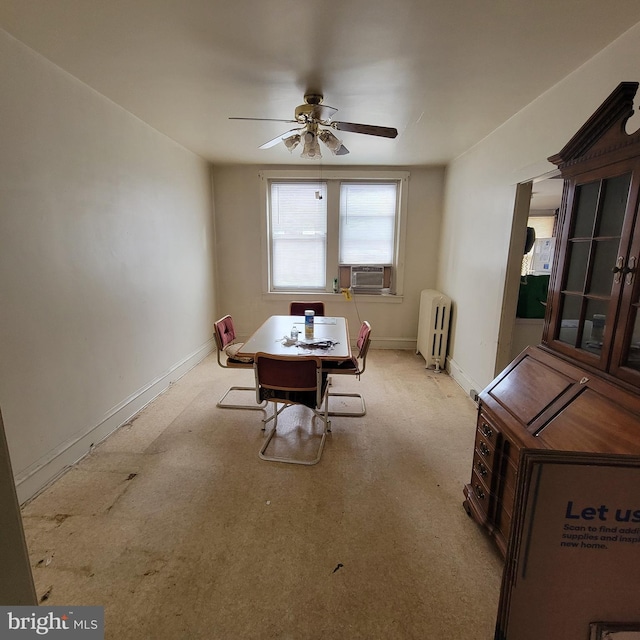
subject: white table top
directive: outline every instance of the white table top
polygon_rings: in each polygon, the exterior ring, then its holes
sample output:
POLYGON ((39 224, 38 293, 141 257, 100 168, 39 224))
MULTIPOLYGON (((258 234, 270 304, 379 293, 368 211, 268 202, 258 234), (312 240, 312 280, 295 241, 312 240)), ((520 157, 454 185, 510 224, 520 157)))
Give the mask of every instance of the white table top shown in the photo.
POLYGON ((340 317, 316 316, 314 320, 314 334, 312 339, 305 337, 304 316, 272 316, 263 323, 245 343, 237 355, 255 357, 255 353, 262 352, 274 355, 314 355, 326 360, 342 361, 351 358, 351 353, 347 322, 346 318, 340 317), (331 349, 315 349, 304 344, 313 340, 331 340, 337 342, 331 349), (294 324, 299 332, 298 343, 287 346, 286 338, 290 338, 291 330, 294 324))

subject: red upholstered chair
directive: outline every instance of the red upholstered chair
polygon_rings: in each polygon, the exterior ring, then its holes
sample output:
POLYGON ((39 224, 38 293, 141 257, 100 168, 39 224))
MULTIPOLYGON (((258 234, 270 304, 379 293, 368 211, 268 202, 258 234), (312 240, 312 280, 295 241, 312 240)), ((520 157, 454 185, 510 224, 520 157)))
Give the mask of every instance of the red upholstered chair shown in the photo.
MULTIPOLYGON (((324 369, 330 376, 337 375, 350 375, 355 376, 359 379, 364 372, 366 367, 366 359, 370 344, 371 328, 369 322, 363 321, 357 338, 356 345, 358 350, 357 355, 353 355, 351 359, 337 363, 333 363, 328 361, 324 361, 324 369)), ((350 397, 359 398, 361 402, 361 410, 354 412, 339 412, 329 411, 329 416, 360 417, 366 415, 366 406, 362 394, 354 393, 329 392, 328 397, 350 397)))
MULTIPOLYGON (((244 344, 240 342, 236 342, 236 336, 232 318, 230 315, 226 315, 214 323, 214 335, 217 347, 216 351, 218 364, 224 368, 232 368, 253 369, 253 358, 238 357, 237 353, 244 344)), ((265 408, 265 403, 258 405, 253 404, 249 405, 233 404, 224 402, 227 395, 233 391, 251 391, 254 395, 257 388, 246 386, 231 386, 223 395, 216 405, 221 408, 240 409, 261 410, 265 408)))
POLYGON ((304 316, 306 310, 313 310, 316 316, 324 316, 324 303, 320 301, 311 301, 307 302, 297 301, 290 302, 289 315, 304 316))
POLYGON ((322 361, 314 356, 279 356, 262 353, 257 353, 255 358, 256 396, 257 402, 269 402, 274 404, 274 412, 270 417, 263 419, 263 431, 269 422, 273 420, 273 426, 267 435, 259 453, 260 458, 270 461, 309 465, 316 464, 320 460, 327 434, 331 426, 328 417, 328 407, 326 378, 322 370, 322 361), (316 454, 314 459, 290 458, 273 455, 267 455, 266 451, 276 432, 279 415, 288 407, 294 405, 303 405, 313 412, 312 425, 315 418, 320 418, 323 428, 316 454), (278 408, 279 403, 284 406, 278 408))

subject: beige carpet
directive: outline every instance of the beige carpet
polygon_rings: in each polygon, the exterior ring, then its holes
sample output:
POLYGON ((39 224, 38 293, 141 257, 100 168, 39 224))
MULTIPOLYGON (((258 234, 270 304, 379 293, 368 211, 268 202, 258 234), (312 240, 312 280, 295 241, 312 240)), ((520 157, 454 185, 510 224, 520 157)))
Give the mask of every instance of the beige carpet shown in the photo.
MULTIPOLYGON (((368 404, 365 418, 334 417, 321 462, 311 467, 261 461, 257 454, 262 442, 261 412, 216 409, 216 402, 230 384, 253 384, 252 372, 222 370, 211 355, 22 510, 38 596, 45 605, 104 605, 107 639, 280 639, 492 639, 502 570, 502 558, 462 508, 462 486, 470 478, 476 407, 452 379, 424 368, 424 360, 410 351, 371 350, 362 380, 340 375, 334 378, 335 391, 362 391, 368 404)), ((284 436, 278 436, 277 447, 303 435, 298 427, 307 414, 295 407, 283 413, 284 436)))

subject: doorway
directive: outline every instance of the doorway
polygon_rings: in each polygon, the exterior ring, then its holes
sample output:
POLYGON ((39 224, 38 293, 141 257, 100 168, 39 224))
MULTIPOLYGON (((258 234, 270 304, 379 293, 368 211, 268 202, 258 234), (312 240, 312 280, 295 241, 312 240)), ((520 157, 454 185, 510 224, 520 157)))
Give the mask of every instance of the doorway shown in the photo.
MULTIPOLYGON (((504 293, 495 370, 495 375, 502 371, 525 347, 538 345, 541 341, 544 325, 544 317, 519 317, 519 299, 521 295, 521 283, 526 283, 528 274, 532 275, 530 283, 544 273, 534 259, 544 244, 540 241, 555 233, 555 221, 561 205, 564 182, 556 171, 527 182, 518 184, 516 190, 511 238, 506 272, 504 293), (527 237, 527 227, 533 227, 536 231, 537 243, 528 254, 523 254, 527 237)), ((520 315, 544 315, 544 308, 541 314, 528 314, 521 311, 520 315)))

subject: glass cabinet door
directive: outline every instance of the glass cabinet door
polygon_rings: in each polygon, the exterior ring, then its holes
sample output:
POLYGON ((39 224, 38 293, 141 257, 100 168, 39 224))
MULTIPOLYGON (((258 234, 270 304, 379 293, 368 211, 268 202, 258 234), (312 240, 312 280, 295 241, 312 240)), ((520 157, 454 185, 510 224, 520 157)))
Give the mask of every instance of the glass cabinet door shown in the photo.
POLYGON ((619 363, 616 368, 624 367, 640 374, 640 313, 638 313, 640 306, 640 302, 636 295, 636 299, 631 306, 631 312, 629 316, 630 323, 630 334, 627 339, 625 348, 622 351, 622 356, 619 363))
MULTIPOLYGON (((622 271, 615 275, 621 281, 622 289, 620 296, 620 304, 619 317, 612 341, 612 355, 609 369, 612 374, 635 385, 640 387, 640 228, 636 228, 632 232, 631 244, 626 261, 622 266, 622 271)), ((630 207, 637 227, 639 222, 637 213, 638 201, 638 178, 637 171, 632 182, 630 192, 630 207)))
POLYGON ((628 241, 625 237, 625 218, 628 204, 631 175, 629 171, 611 177, 578 183, 574 187, 569 227, 565 232, 564 268, 560 280, 560 288, 554 304, 557 308, 552 319, 554 326, 554 347, 583 361, 605 369, 608 363, 608 355, 616 319, 617 297, 623 279, 628 241))

